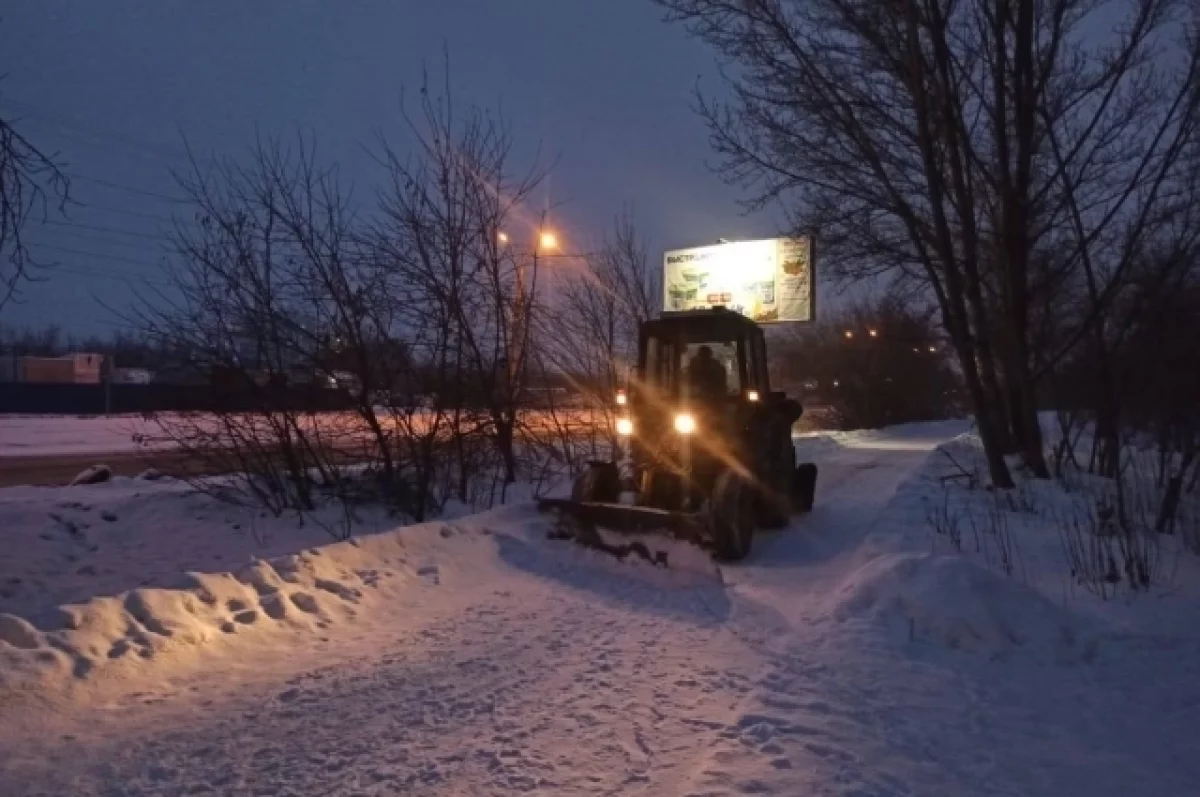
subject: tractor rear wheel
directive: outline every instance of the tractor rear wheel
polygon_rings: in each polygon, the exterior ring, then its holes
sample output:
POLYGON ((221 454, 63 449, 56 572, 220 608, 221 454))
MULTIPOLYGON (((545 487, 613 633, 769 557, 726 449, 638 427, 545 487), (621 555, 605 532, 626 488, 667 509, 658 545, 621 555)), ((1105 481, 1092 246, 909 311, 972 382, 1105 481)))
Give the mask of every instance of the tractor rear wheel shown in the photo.
POLYGON ((620 476, 616 464, 611 462, 591 462, 587 467, 576 479, 573 485, 571 497, 574 501, 589 503, 616 503, 620 496, 620 476))
POLYGON ((795 506, 793 486, 793 477, 796 467, 796 459, 795 450, 789 436, 785 448, 775 461, 764 479, 766 483, 759 497, 759 523, 763 528, 774 529, 785 528, 790 522, 795 506))
POLYGON ((800 465, 794 470, 793 491, 793 498, 795 509, 801 512, 807 512, 812 510, 815 497, 815 488, 817 477, 817 467, 814 463, 808 462, 800 465))
POLYGON ((715 554, 718 559, 724 561, 740 561, 750 554, 755 527, 755 497, 750 486, 731 470, 725 470, 718 476, 708 506, 708 520, 713 537, 715 554))

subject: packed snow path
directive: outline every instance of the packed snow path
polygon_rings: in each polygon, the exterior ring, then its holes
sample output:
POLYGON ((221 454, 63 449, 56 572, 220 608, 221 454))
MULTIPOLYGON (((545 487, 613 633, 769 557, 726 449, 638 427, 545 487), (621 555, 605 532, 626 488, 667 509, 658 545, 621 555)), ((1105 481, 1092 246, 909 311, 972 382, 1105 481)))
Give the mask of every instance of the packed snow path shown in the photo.
MULTIPOLYGON (((1169 659, 1138 649, 1113 658, 1100 654, 1083 665, 1015 656, 1001 660, 907 642, 841 612, 864 560, 888 548, 896 490, 921 467, 946 428, 816 440, 803 453, 821 463, 817 509, 784 532, 762 537, 749 564, 724 569, 725 585, 618 563, 541 537, 545 522, 522 508, 456 524, 463 535, 488 528, 498 564, 487 577, 454 578, 453 567, 424 569, 424 584, 410 602, 282 647, 239 640, 238 655, 216 656, 164 676, 148 667, 144 686, 104 685, 47 706, 19 697, 0 705, 0 795, 460 795, 526 793, 550 795, 938 795, 1185 795, 1200 782, 1200 764, 1194 758, 1194 713, 1200 706, 1195 648, 1169 659), (1184 659, 1192 677, 1184 691, 1142 690, 1155 668, 1184 659)), ((1172 683, 1189 682, 1175 672, 1163 673, 1172 683)))

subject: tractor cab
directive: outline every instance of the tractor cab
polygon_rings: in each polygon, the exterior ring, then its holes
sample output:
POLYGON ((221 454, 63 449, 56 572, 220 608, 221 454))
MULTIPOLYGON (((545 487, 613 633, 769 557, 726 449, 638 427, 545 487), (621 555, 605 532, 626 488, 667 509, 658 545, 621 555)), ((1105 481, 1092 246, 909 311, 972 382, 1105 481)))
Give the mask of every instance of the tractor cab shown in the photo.
POLYGON ((801 414, 800 404, 770 390, 763 329, 740 313, 718 309, 668 312, 644 324, 640 332, 638 368, 626 400, 628 449, 634 484, 649 505, 671 510, 695 508, 706 498, 721 470, 732 469, 757 483, 764 448, 788 448, 775 456, 785 458, 790 449, 790 427, 801 414))
POLYGON ((636 388, 652 394, 655 398, 684 406, 699 404, 718 405, 739 402, 756 402, 770 394, 763 330, 756 324, 740 314, 718 308, 710 310, 667 312, 643 325, 640 336, 636 388))

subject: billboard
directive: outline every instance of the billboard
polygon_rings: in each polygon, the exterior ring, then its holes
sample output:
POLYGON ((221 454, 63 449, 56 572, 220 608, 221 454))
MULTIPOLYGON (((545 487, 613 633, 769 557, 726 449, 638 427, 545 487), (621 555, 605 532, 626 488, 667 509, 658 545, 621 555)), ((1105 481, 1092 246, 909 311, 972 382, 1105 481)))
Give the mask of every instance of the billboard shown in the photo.
POLYGON ((812 321, 814 317, 814 279, 811 238, 801 237, 724 243, 711 246, 667 251, 664 256, 664 308, 669 311, 699 309, 722 305, 762 323, 812 321))

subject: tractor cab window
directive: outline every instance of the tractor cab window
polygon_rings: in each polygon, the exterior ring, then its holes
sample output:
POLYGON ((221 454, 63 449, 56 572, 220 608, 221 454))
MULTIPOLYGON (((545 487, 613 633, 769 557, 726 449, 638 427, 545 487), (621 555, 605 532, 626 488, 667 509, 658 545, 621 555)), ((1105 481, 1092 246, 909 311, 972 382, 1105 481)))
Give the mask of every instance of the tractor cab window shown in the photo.
POLYGON ((748 383, 745 387, 765 393, 769 390, 768 364, 766 354, 764 337, 760 334, 750 335, 746 340, 748 383))
POLYGON ((688 396, 738 395, 742 390, 737 362, 737 343, 728 341, 702 342, 687 343, 682 348, 681 370, 683 377, 682 382, 688 396))
POLYGON ((673 365, 677 357, 678 348, 674 341, 651 337, 646 342, 646 359, 644 372, 640 375, 646 386, 668 393, 674 392, 675 386, 675 373, 673 365))

